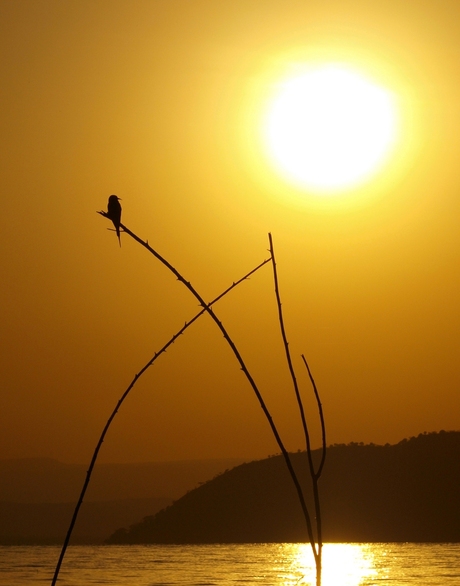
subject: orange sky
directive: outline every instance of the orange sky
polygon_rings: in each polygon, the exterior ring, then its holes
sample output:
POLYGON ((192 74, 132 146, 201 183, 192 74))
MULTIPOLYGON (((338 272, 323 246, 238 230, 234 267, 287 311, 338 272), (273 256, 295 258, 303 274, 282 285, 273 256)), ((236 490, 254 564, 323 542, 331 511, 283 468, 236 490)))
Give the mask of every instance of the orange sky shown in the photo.
MULTIPOLYGON (((111 1, 4 0, 0 3, 1 139, 2 214, 0 458, 45 456, 71 462, 87 462, 105 421, 134 374, 197 310, 195 299, 152 257, 125 234, 121 249, 106 220, 96 214, 112 192, 122 197, 124 223, 170 260, 208 300, 267 257, 267 232, 273 233, 288 334, 302 388, 311 397, 299 354, 306 353, 322 396, 330 443, 356 441, 390 443, 421 432, 460 428, 459 390, 460 122, 460 5, 454 1, 305 1, 189 0, 111 1), (366 68, 402 95, 408 118, 402 158, 352 194, 324 202, 318 196, 293 190, 262 160, 254 122, 276 73, 290 60, 314 57, 343 60, 366 68)), ((205 316, 145 375, 122 408, 105 441, 100 460, 126 462, 228 457, 262 457, 278 451, 255 397, 215 325, 205 316)), ((289 450, 304 447, 280 345, 269 265, 215 307, 249 364, 289 450)), ((318 445, 316 411, 309 411, 314 445, 318 445)))

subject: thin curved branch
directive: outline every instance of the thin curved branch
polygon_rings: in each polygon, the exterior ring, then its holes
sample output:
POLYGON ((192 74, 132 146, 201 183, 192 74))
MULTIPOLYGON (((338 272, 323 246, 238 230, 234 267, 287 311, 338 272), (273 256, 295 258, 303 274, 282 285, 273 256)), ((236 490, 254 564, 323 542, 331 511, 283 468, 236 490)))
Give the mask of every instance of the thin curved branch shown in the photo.
POLYGON ((319 467, 315 475, 318 480, 320 478, 323 469, 326 457, 326 430, 324 417, 322 405, 316 385, 305 356, 302 354, 301 356, 306 367, 314 392, 318 407, 319 414, 321 426, 322 442, 322 455, 319 467))
MULTIPOLYGON (((173 336, 149 361, 135 376, 121 397, 105 425, 99 439, 92 457, 78 501, 75 508, 60 554, 55 570, 51 586, 55 586, 64 557, 82 504, 90 481, 91 476, 104 440, 110 426, 118 411, 137 381, 144 373, 156 360, 163 353, 175 342, 178 337, 204 313, 207 309, 202 309, 173 336)), ((253 274, 270 261, 270 259, 266 259, 243 277, 235 282, 208 304, 209 307, 213 305, 243 281, 248 279, 253 274)))
POLYGON ((326 439, 324 417, 318 391, 305 357, 302 355, 305 364, 312 384, 319 409, 320 418, 321 422, 323 447, 322 452, 322 458, 318 469, 316 472, 313 460, 309 432, 302 401, 291 357, 287 338, 285 328, 278 282, 277 270, 272 237, 269 232, 269 240, 273 271, 275 293, 277 304, 280 327, 286 358, 294 389, 297 401, 305 436, 310 475, 312 483, 313 493, 315 508, 317 539, 317 544, 312 537, 310 541, 312 551, 315 559, 317 571, 317 584, 321 584, 322 558, 322 521, 318 482, 320 476, 324 465, 326 452, 326 439))
POLYGON ((325 424, 322 406, 317 388, 308 364, 304 355, 302 354, 302 358, 307 370, 314 392, 318 407, 321 425, 322 445, 322 451, 321 460, 318 469, 312 476, 312 482, 315 507, 318 545, 318 553, 317 584, 320 586, 321 582, 322 554, 322 514, 319 493, 319 489, 318 482, 322 472, 326 456, 326 433, 325 424))
POLYGON ((320 524, 319 501, 317 497, 317 488, 315 485, 315 472, 313 463, 311 446, 307 423, 300 393, 292 361, 285 329, 280 295, 279 290, 277 270, 272 236, 269 232, 269 251, 271 256, 272 262, 275 294, 277 303, 279 320, 282 339, 285 350, 285 354, 290 374, 292 381, 304 432, 306 443, 306 448, 309 465, 310 475, 312 479, 316 513, 316 520, 318 543, 318 548, 316 544, 312 531, 310 539, 310 543, 317 567, 321 565, 321 528, 320 524))
MULTIPOLYGON (((241 355, 222 323, 192 285, 164 258, 146 242, 145 242, 124 225, 120 224, 121 229, 145 248, 152 254, 173 273, 176 277, 193 295, 215 323, 228 343, 257 398, 283 456, 296 490, 305 519, 308 533, 310 540, 314 540, 312 525, 301 486, 294 469, 288 453, 283 443, 269 411, 257 386, 253 378, 245 364, 241 355)), ((99 211, 101 215, 109 219, 105 211, 99 211)))
POLYGON ((282 309, 282 305, 279 290, 276 263, 273 244, 272 235, 268 233, 270 249, 269 250, 272 261, 275 294, 277 303, 279 320, 283 345, 284 345, 286 358, 294 389, 299 409, 306 442, 307 453, 309 457, 310 470, 314 475, 314 469, 311 457, 311 448, 307 422, 306 419, 302 401, 290 353, 288 340, 286 334, 282 309))

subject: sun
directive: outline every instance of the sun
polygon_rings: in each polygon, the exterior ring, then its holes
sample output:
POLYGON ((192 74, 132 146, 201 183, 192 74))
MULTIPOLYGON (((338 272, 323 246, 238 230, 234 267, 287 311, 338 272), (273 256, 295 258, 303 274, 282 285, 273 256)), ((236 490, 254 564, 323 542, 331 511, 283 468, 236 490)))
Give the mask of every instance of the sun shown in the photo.
POLYGON ((269 101, 262 125, 267 155, 279 174, 299 188, 324 194, 335 194, 351 188, 367 180, 381 169, 389 158, 397 142, 399 120, 396 101, 392 92, 378 85, 355 70, 335 63, 310 69, 280 82, 275 93, 269 101))

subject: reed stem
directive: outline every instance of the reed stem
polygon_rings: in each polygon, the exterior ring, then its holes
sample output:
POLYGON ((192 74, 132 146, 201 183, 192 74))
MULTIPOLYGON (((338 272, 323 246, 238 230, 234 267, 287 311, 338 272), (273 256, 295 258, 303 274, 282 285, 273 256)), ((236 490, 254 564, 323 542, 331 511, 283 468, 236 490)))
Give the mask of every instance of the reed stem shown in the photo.
POLYGON ((286 358, 300 414, 306 442, 306 448, 312 485, 315 509, 316 527, 316 542, 310 522, 308 529, 310 539, 310 543, 316 566, 316 580, 317 586, 321 586, 322 572, 322 523, 318 481, 324 465, 326 452, 326 438, 325 425, 322 407, 317 388, 309 367, 303 354, 302 357, 312 384, 316 400, 318 405, 321 424, 322 436, 322 455, 320 464, 318 470, 315 471, 308 428, 302 401, 292 360, 286 333, 279 289, 277 270, 273 242, 271 234, 269 233, 269 241, 273 272, 275 294, 278 310, 278 314, 282 339, 285 351, 286 358))

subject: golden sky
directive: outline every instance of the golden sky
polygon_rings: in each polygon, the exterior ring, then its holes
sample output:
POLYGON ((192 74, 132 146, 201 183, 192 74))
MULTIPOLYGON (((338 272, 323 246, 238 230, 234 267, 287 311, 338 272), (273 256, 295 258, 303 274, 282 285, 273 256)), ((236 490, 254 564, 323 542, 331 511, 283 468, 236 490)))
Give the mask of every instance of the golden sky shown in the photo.
MULTIPOLYGON (((273 233, 288 336, 308 408, 314 446, 319 444, 316 414, 299 354, 306 354, 321 393, 330 443, 355 441, 391 443, 426 430, 459 429, 460 271, 460 4, 444 0, 295 0, 67 0, 1 0, 0 13, 2 228, 0 232, 2 277, 0 289, 1 329, 0 458, 47 456, 70 462, 87 462, 106 419, 135 373, 197 310, 197 302, 157 261, 125 234, 120 248, 107 220, 96 214, 113 192, 122 198, 124 224, 155 247, 209 300, 268 256, 267 232, 273 233), (339 196, 323 197, 295 187, 274 171, 261 149, 259 121, 266 100, 286 70, 313 61, 339 61, 361 69, 397 94, 404 114, 398 153, 374 178, 339 196)), ((139 381, 121 409, 104 443, 101 460, 124 462, 230 457, 260 457, 279 452, 253 393, 216 327, 205 315, 139 381)), ((244 355, 289 449, 304 447, 280 342, 271 271, 268 265, 215 307, 244 355)))

